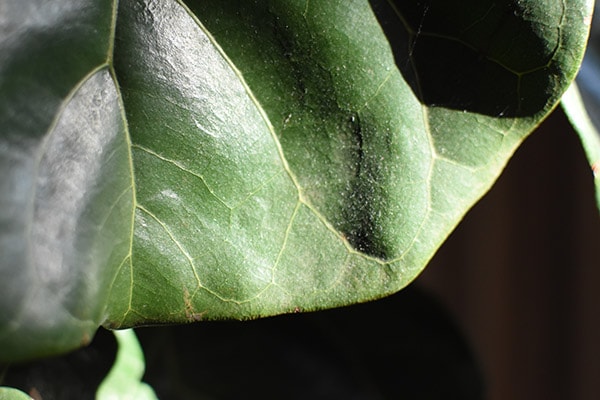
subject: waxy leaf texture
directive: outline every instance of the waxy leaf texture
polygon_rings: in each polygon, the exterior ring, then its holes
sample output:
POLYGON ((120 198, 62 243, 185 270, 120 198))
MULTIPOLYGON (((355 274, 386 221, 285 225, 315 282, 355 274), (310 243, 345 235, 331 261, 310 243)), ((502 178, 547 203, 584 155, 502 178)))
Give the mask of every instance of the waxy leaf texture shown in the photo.
POLYGON ((574 77, 585 48, 592 2, 583 0, 543 1, 369 1, 195 1, 153 0, 50 2, 10 0, 0 27, 0 102, 0 206, 0 361, 17 360, 66 351, 88 342, 99 325, 113 328, 231 318, 242 319, 340 306, 379 298, 398 291, 415 278, 470 207, 489 189, 518 145, 554 107, 574 77))

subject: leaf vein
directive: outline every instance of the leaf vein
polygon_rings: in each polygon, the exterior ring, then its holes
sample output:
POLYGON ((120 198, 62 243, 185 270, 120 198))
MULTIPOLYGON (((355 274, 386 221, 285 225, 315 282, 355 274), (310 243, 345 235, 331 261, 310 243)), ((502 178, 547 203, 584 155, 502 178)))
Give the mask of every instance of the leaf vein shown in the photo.
POLYGON ((231 211, 236 206, 231 206, 217 194, 215 190, 207 182, 203 175, 200 174, 191 170, 180 162, 169 158, 162 155, 148 148, 138 144, 132 144, 131 147, 137 149, 157 158, 174 166, 184 172, 194 177, 199 179, 209 192, 223 205, 231 211))
POLYGON ((193 258, 191 256, 184 246, 184 245, 179 242, 172 231, 169 228, 166 223, 159 218, 152 212, 140 204, 135 207, 141 211, 148 215, 156 221, 161 227, 179 250, 187 260, 197 282, 199 287, 203 287, 203 285, 198 274, 197 273, 193 258))

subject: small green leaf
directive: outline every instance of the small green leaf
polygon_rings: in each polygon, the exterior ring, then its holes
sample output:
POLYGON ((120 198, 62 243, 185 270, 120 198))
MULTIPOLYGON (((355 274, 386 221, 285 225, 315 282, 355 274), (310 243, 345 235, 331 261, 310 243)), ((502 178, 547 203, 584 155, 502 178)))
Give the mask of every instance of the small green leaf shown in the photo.
POLYGON ((585 105, 581 97, 576 83, 574 82, 567 91, 562 99, 562 105, 564 110, 579 136, 582 143, 592 171, 596 189, 596 199, 599 210, 600 208, 600 133, 597 128, 588 115, 585 105))
POLYGON ((118 345, 117 356, 113 367, 98 389, 96 399, 101 400, 152 400, 157 398, 152 388, 141 381, 144 373, 145 365, 143 353, 134 331, 131 329, 114 332, 118 345))
POLYGON ((4 387, 0 387, 0 400, 33 400, 30 396, 23 392, 19 390, 14 388, 4 387))

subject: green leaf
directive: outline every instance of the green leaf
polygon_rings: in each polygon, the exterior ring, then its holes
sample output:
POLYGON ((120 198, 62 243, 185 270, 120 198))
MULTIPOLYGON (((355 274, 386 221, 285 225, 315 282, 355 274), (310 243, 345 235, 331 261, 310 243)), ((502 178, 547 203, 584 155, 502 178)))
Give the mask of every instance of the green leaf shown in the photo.
POLYGON ((97 400, 123 400, 130 399, 134 400, 157 399, 152 388, 141 381, 144 373, 145 363, 143 352, 134 331, 131 329, 113 332, 119 346, 116 359, 113 367, 98 389, 96 397, 97 400))
POLYGON ((578 85, 574 81, 562 98, 562 105, 564 110, 579 136, 583 145, 586 155, 589 161, 595 184, 596 190, 596 201, 600 210, 600 133, 590 118, 579 92, 578 85))
MULTIPOLYGON (((136 223, 132 261, 123 275, 133 277, 130 285, 112 293, 115 327, 162 321, 177 322, 207 318, 246 318, 277 313, 336 306, 378 297, 396 291, 413 279, 469 207, 487 190, 519 142, 554 105, 577 69, 587 29, 582 20, 589 11, 580 3, 541 9, 533 3, 510 4, 510 8, 497 8, 490 2, 454 27, 445 2, 430 2, 426 9, 396 5, 391 20, 405 29, 395 41, 410 45, 394 54, 367 2, 262 2, 258 4, 239 2, 190 2, 191 11, 176 3, 137 7, 121 2, 114 61, 130 126, 137 191, 136 223), (453 71, 480 71, 478 79, 465 83, 463 92, 438 93, 423 83, 435 65, 450 65, 453 71), (430 57, 449 45, 463 49, 456 59, 445 53, 435 60, 430 57), (505 95, 498 97, 495 91, 500 69, 505 95), (531 52, 537 56, 526 61, 514 55, 531 52)), ((462 5, 450 15, 466 12, 471 5, 462 5)))
POLYGON ((12 1, 3 7, 1 52, 0 79, 0 169, 2 173, 0 186, 0 361, 23 359, 66 351, 89 342, 98 326, 104 319, 110 285, 120 262, 130 250, 132 189, 129 154, 120 99, 108 67, 112 41, 111 29, 115 16, 111 1, 72 2, 67 0, 48 3, 12 1))
POLYGON ((0 400, 31 400, 32 398, 25 393, 19 390, 14 388, 4 387, 0 387, 0 400))
POLYGON ((420 2, 346 1, 145 1, 85 2, 56 1, 44 8, 35 1, 13 1, 1 31, 11 33, 1 42, 0 167, 3 171, 0 195, 0 359, 18 359, 62 351, 88 341, 98 324, 118 328, 155 323, 179 323, 204 319, 245 318, 339 306, 381 297, 399 290, 415 278, 468 209, 490 187, 519 143, 552 110, 578 69, 586 41, 591 2, 585 0, 543 1, 424 1, 420 2))

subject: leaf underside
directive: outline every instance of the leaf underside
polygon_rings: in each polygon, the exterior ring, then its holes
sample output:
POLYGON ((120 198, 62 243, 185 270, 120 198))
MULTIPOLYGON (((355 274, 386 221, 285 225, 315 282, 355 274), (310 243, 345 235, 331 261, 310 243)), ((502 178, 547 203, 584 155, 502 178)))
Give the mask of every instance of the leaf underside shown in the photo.
POLYGON ((84 2, 73 6, 67 0, 37 7, 35 1, 11 3, 3 31, 12 32, 0 42, 5 59, 0 62, 1 108, 0 167, 7 172, 0 181, 0 248, 0 360, 18 359, 63 351, 88 341, 99 324, 114 328, 228 318, 241 319, 339 306, 381 297, 401 289, 417 275, 472 204, 486 192, 522 139, 550 112, 575 74, 584 48, 591 6, 588 1, 428 1, 424 2, 346 1, 158 1, 84 2))

